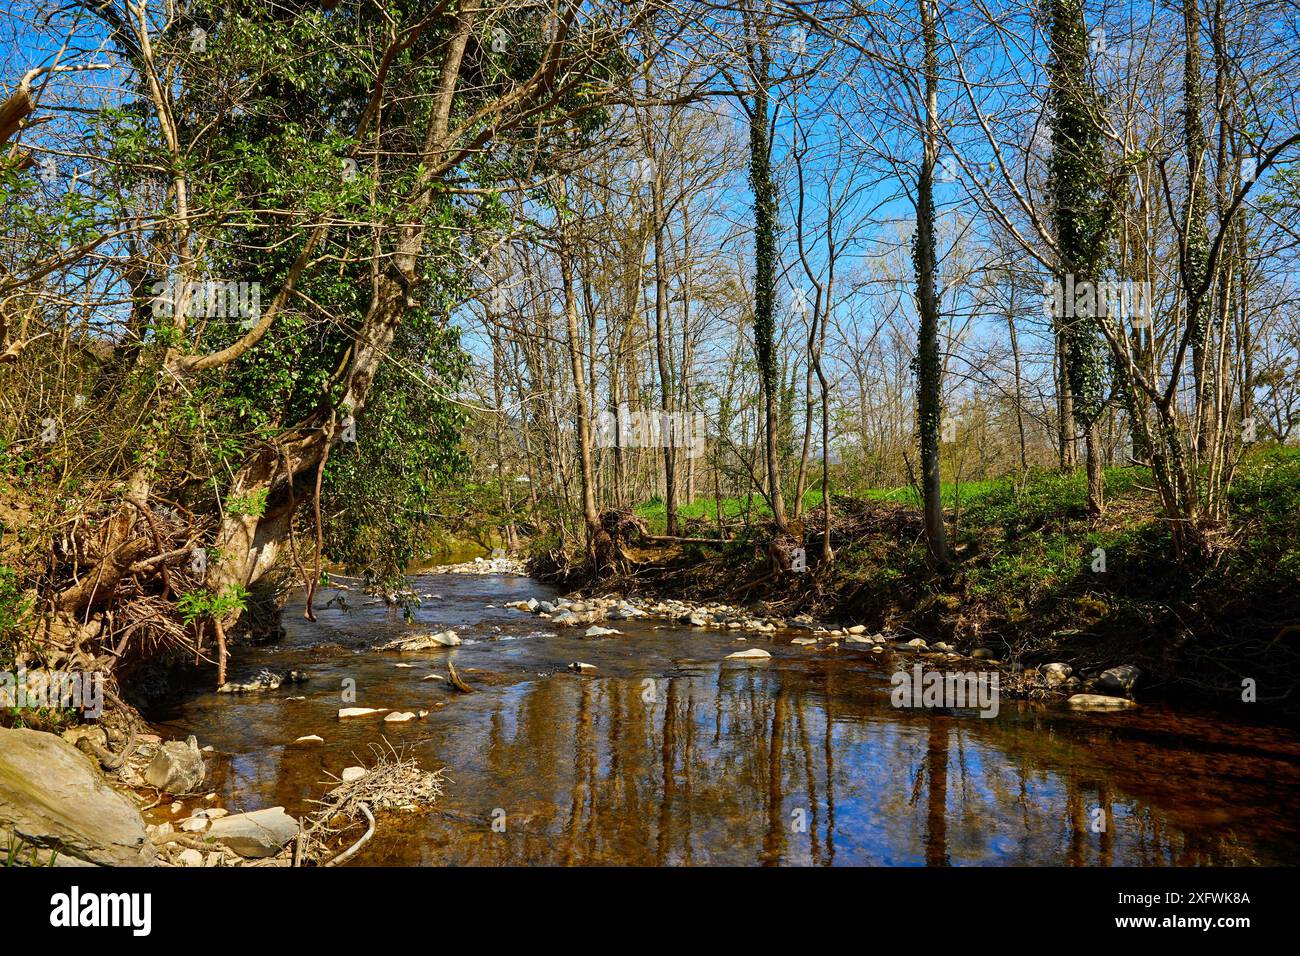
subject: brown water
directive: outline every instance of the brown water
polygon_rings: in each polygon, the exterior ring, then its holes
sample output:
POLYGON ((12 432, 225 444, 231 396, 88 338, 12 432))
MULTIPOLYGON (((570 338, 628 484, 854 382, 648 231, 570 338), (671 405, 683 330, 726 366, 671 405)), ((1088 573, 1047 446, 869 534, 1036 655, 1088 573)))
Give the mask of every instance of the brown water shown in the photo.
POLYGON ((309 625, 294 604, 285 612, 286 639, 273 647, 239 649, 231 672, 237 681, 264 668, 309 670, 311 681, 270 694, 233 696, 197 691, 160 716, 159 729, 170 735, 193 733, 216 748, 210 783, 232 811, 278 804, 300 814, 329 787, 326 774, 370 759, 369 747, 383 738, 412 752, 426 768, 447 768, 446 796, 435 813, 391 817, 356 861, 361 864, 886 864, 919 865, 1020 864, 1119 865, 1290 864, 1300 852, 1300 734, 1150 705, 1124 714, 1078 715, 1053 707, 1004 701, 997 718, 892 708, 888 676, 907 661, 850 647, 817 650, 788 644, 793 634, 749 638, 644 622, 614 623, 625 635, 593 640, 500 604, 554 593, 530 579, 433 574, 416 579, 417 590, 438 594, 417 612, 418 629, 454 627, 466 643, 457 648, 402 655, 369 651, 377 643, 414 630, 382 604, 350 591, 351 613, 329 608, 309 625), (379 717, 337 721, 343 680, 356 680, 356 705, 432 711, 425 720, 386 725, 379 717), (445 672, 448 659, 478 690, 463 695, 421 676, 445 672), (725 654, 745 646, 765 646, 774 656, 758 666, 721 661, 725 654), (572 660, 595 664, 598 673, 586 677, 564 670, 572 660), (294 738, 315 732, 325 745, 293 746, 294 738), (504 813, 505 833, 491 826, 504 813))

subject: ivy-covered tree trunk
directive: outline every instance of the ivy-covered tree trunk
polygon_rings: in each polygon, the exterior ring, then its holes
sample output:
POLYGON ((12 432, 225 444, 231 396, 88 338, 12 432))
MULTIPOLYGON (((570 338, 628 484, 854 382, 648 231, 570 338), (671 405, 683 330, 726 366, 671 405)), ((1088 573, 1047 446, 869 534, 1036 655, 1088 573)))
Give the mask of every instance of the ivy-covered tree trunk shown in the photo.
POLYGON ((916 229, 913 239, 913 256, 919 324, 916 365, 918 433, 924 520, 928 546, 933 559, 942 566, 951 563, 943 515, 940 467, 940 431, 942 412, 942 363, 939 341, 939 304, 936 281, 937 264, 933 186, 939 146, 937 34, 933 0, 919 0, 923 32, 925 84, 925 124, 923 132, 923 154, 917 182, 916 229))
POLYGON ((1209 357, 1209 311, 1205 306, 1209 254, 1207 177, 1206 172, 1207 141, 1202 123, 1201 66, 1199 0, 1182 0, 1185 37, 1183 82, 1184 86, 1184 146, 1188 169, 1187 191, 1183 209, 1184 231, 1181 270, 1184 300, 1190 334, 1195 399, 1195 436, 1198 452, 1205 454, 1213 440, 1212 434, 1215 429, 1214 398, 1215 371, 1209 357))
POLYGON ((749 119, 750 175, 755 211, 754 252, 755 258, 754 321, 755 351, 762 390, 768 493, 778 533, 784 532, 788 525, 780 476, 778 382, 775 354, 776 225, 777 221, 776 199, 771 167, 770 116, 770 57, 767 38, 751 13, 748 24, 752 32, 749 54, 753 87, 749 119))
POLYGON ((1069 383, 1075 421, 1084 434, 1087 459, 1088 510, 1095 519, 1104 511, 1104 488, 1098 422, 1105 407, 1105 363, 1096 315, 1106 304, 1099 292, 1112 215, 1105 183, 1100 104, 1090 77, 1089 51, 1090 43, 1081 0, 1049 0, 1050 22, 1049 103, 1051 108, 1052 150, 1049 165, 1049 189, 1053 222, 1059 251, 1058 300, 1061 306, 1057 320, 1064 331, 1066 377, 1069 383))

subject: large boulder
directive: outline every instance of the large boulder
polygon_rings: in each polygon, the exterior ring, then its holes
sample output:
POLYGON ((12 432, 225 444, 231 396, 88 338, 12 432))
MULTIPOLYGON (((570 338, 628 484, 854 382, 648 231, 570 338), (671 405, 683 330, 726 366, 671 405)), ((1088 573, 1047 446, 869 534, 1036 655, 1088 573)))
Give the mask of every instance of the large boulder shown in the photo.
POLYGON ((204 837, 209 842, 215 842, 226 846, 242 857, 272 857, 283 847, 298 836, 299 822, 285 812, 282 807, 273 807, 247 813, 227 816, 214 821, 204 837))
POLYGON ((206 768, 195 737, 191 734, 185 742, 171 741, 162 744, 143 775, 148 783, 162 791, 173 794, 186 794, 196 791, 204 779, 206 768))
POLYGON ((155 863, 156 853, 139 812, 125 796, 109 786, 91 760, 58 736, 37 731, 0 729, 0 846, 21 845, 38 849, 37 862, 46 863, 52 850, 56 865, 149 865, 155 863))
POLYGON ((1133 665, 1123 665, 1105 670, 1098 678, 1093 689, 1099 693, 1112 696, 1129 696, 1142 676, 1141 670, 1133 665))

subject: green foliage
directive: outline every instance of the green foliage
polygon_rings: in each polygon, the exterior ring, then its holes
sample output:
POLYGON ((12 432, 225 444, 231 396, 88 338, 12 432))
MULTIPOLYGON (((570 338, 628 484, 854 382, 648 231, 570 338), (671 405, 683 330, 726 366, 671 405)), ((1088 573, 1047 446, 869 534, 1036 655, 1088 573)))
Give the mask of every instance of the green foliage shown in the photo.
POLYGON ((231 514, 245 516, 260 517, 265 514, 268 500, 268 488, 259 488, 246 495, 234 495, 227 497, 226 508, 231 514))
POLYGON ((9 670, 13 669, 23 625, 32 609, 32 601, 20 588, 17 572, 8 566, 0 565, 0 670, 9 670))
POLYGON ((466 418, 463 409, 451 400, 467 367, 468 357, 460 347, 457 329, 441 329, 428 320, 409 323, 399 331, 392 362, 382 370, 370 402, 357 422, 355 442, 340 443, 327 463, 324 503, 327 556, 355 572, 364 572, 390 583, 401 580, 442 518, 435 507, 442 488, 467 470, 469 461, 458 441, 466 418))
POLYGON ((230 584, 217 594, 207 589, 199 589, 183 593, 178 599, 177 606, 184 623, 188 625, 207 620, 222 618, 234 611, 246 611, 249 594, 248 590, 239 584, 230 584))

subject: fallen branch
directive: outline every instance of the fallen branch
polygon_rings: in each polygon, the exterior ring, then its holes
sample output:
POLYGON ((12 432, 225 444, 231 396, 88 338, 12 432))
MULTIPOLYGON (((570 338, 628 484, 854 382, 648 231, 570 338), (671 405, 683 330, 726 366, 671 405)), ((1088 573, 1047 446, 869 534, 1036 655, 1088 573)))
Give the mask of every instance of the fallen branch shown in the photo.
POLYGON ((352 857, 369 841, 374 834, 376 826, 375 818, 366 803, 360 803, 359 809, 368 822, 367 830, 360 839, 349 848, 322 865, 326 867, 332 867, 342 864, 352 857))

